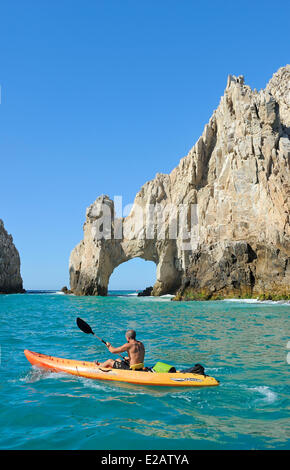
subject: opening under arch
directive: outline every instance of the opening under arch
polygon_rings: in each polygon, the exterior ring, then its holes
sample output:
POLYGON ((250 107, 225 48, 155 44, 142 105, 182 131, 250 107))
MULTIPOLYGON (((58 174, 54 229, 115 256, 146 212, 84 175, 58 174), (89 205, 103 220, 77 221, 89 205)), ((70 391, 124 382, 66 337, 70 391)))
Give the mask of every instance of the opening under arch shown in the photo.
POLYGON ((116 267, 110 277, 108 289, 109 291, 116 290, 143 290, 147 287, 151 286, 153 287, 156 281, 156 264, 151 261, 147 261, 141 258, 134 258, 123 263, 116 267))

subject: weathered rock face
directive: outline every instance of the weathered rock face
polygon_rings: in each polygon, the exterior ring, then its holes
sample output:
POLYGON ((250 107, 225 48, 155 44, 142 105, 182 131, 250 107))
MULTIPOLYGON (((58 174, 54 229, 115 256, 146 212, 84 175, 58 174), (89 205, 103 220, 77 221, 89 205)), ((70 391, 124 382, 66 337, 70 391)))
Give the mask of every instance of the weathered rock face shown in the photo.
POLYGON ((289 294, 290 278, 289 256, 290 252, 289 205, 290 183, 290 65, 278 70, 265 89, 258 92, 245 85, 243 77, 229 76, 225 93, 200 138, 189 153, 169 175, 159 174, 151 181, 146 183, 137 194, 129 217, 115 219, 114 203, 106 196, 100 196, 87 210, 83 241, 73 250, 70 260, 70 276, 71 288, 76 294, 95 295, 106 295, 110 276, 116 266, 134 257, 139 257, 156 262, 157 268, 157 278, 153 291, 154 296, 178 291, 181 296, 186 289, 212 296, 219 295, 256 295, 270 291, 289 294))
POLYGON ((289 298, 289 273, 287 273, 289 256, 278 248, 255 245, 255 250, 245 241, 219 243, 202 248, 193 255, 189 266, 183 279, 182 285, 177 295, 176 300, 186 299, 190 300, 207 299, 217 299, 221 297, 248 297, 266 295, 276 299, 285 297, 289 298))
POLYGON ((13 239, 11 235, 8 234, 4 227, 3 221, 0 218, 0 293, 17 293, 24 292, 23 287, 22 279, 20 273, 20 259, 19 254, 13 243, 13 239))

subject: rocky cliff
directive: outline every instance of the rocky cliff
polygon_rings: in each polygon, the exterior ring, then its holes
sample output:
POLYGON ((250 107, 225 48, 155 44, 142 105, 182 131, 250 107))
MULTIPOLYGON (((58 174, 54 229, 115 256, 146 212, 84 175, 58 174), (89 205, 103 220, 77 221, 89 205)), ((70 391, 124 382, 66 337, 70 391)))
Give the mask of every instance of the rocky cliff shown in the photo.
POLYGON ((12 236, 8 234, 4 227, 3 221, 0 218, 0 293, 19 293, 24 292, 23 287, 22 279, 20 273, 20 259, 18 251, 14 245, 12 236))
POLYGON ((265 89, 258 92, 245 84, 243 76, 229 76, 224 94, 200 138, 188 154, 170 174, 157 174, 155 178, 144 185, 136 196, 130 214, 125 218, 116 217, 114 203, 108 196, 100 196, 87 210, 84 228, 84 238, 70 254, 70 281, 72 292, 82 295, 106 295, 109 278, 116 266, 134 257, 139 257, 156 262, 157 276, 152 295, 177 293, 177 298, 218 298, 226 296, 288 296, 290 283, 289 256, 290 252, 289 205, 290 181, 290 66, 286 65, 275 73, 265 89))

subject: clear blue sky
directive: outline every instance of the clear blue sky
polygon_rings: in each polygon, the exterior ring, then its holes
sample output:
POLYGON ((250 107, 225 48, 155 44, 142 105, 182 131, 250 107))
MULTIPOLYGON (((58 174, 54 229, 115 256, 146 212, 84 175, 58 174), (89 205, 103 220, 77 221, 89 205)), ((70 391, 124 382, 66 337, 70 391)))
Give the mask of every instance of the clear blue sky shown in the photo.
MULTIPOLYGON (((289 62, 290 42, 289 22, 290 10, 289 1, 261 1, 127 0, 11 1, 1 3, 0 62, 1 103, 0 108, 0 157, 1 161, 0 214, 20 253, 24 288, 59 288, 68 283, 68 261, 71 249, 81 240, 86 208, 101 194, 122 195, 124 204, 130 203, 141 186, 158 172, 170 172, 195 143, 223 94, 228 74, 244 74, 246 83, 258 89, 263 88, 276 70, 289 62)), ((112 276, 111 288, 142 288, 154 282, 155 268, 152 263, 137 260, 120 266, 112 276)))

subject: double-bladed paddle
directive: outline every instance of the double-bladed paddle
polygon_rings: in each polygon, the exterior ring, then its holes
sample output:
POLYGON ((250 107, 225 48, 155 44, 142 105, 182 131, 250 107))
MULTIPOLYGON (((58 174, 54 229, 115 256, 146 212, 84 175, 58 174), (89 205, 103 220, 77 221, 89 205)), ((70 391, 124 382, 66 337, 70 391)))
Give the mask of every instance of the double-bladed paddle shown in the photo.
MULTIPOLYGON (((81 331, 82 331, 87 334, 92 334, 108 347, 107 344, 108 343, 95 334, 89 324, 85 322, 85 321, 78 317, 76 320, 77 325, 81 331)), ((122 355, 118 354, 123 360, 127 361, 122 355)))

